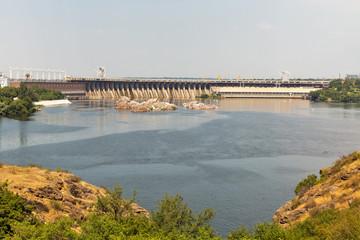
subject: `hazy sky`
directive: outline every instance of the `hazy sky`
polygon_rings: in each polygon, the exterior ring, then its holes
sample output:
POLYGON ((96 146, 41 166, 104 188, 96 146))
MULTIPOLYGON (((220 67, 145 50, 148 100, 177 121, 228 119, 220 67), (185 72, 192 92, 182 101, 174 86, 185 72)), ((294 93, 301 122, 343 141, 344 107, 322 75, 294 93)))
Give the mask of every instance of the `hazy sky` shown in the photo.
POLYGON ((109 77, 141 76, 146 77, 178 76, 189 77, 216 77, 219 73, 224 77, 250 77, 260 78, 267 77, 279 77, 278 71, 287 70, 294 77, 332 77, 348 73, 360 74, 360 0, 126 0, 0 0, 0 71, 8 73, 10 66, 65 69, 69 75, 94 77, 96 66, 105 66, 109 77))

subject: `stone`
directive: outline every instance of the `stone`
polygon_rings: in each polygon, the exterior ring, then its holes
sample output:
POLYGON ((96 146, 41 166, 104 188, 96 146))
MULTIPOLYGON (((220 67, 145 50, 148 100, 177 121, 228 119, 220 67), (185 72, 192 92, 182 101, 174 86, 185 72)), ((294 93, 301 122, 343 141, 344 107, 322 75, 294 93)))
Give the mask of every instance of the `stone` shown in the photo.
POLYGON ((59 191, 47 186, 45 187, 40 188, 36 190, 35 189, 34 196, 41 198, 46 198, 54 200, 62 200, 63 197, 60 191, 59 191))
POLYGON ((140 112, 161 111, 172 111, 177 110, 177 106, 175 104, 171 104, 166 102, 161 102, 157 99, 150 99, 147 101, 139 103, 134 101, 132 101, 127 97, 121 97, 116 103, 115 107, 116 109, 125 110, 129 110, 132 112, 140 112))
POLYGON ((36 210, 43 212, 49 212, 49 208, 47 206, 40 202, 35 200, 27 199, 25 200, 28 205, 36 206, 36 210))
POLYGON ((218 108, 214 105, 207 105, 201 102, 197 101, 190 101, 192 102, 183 103, 183 107, 186 108, 194 110, 214 110, 218 108))

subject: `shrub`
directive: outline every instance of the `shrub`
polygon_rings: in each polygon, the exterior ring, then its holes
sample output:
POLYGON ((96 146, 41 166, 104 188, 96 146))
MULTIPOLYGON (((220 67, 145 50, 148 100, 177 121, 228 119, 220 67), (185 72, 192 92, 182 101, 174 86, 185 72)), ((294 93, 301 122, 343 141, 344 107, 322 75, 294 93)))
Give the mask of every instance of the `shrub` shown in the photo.
POLYGON ((136 199, 136 193, 135 189, 133 192, 133 196, 129 199, 124 199, 122 198, 123 192, 122 187, 118 184, 111 190, 107 188, 105 189, 106 191, 106 196, 104 196, 98 197, 96 205, 96 209, 102 213, 110 215, 117 221, 121 218, 125 216, 129 216, 133 214, 132 209, 132 203, 136 202, 135 197, 136 199))
POLYGON ((274 223, 275 222, 270 223, 265 220, 264 223, 257 224, 254 228, 252 228, 253 235, 255 239, 285 239, 285 230, 281 228, 278 224, 274 223))
POLYGON ((251 233, 247 230, 245 226, 242 227, 229 233, 228 238, 229 240, 246 239, 250 239, 251 235, 251 233))
POLYGON ((187 202, 183 203, 183 197, 177 193, 175 196, 170 196, 166 194, 164 199, 158 201, 157 211, 151 210, 152 219, 156 227, 157 227, 166 234, 178 234, 183 235, 190 238, 194 238, 198 237, 202 234, 207 233, 210 237, 215 237, 214 229, 208 224, 212 219, 215 215, 215 213, 212 209, 208 208, 198 213, 197 217, 188 206, 187 202))
POLYGON ((12 225, 17 222, 21 222, 26 219, 30 219, 32 211, 35 208, 27 205, 24 200, 22 200, 19 196, 14 194, 8 190, 8 183, 7 182, 0 184, 0 239, 4 237, 5 235, 13 232, 12 225))
POLYGON ((28 163, 27 167, 32 168, 36 168, 43 169, 43 166, 42 165, 38 165, 33 163, 28 163))
POLYGON ((59 211, 61 211, 63 208, 62 204, 59 202, 55 200, 50 200, 50 204, 53 209, 59 211))
POLYGON ((3 168, 3 164, 4 163, 0 162, 0 168, 3 168))
POLYGON ((67 169, 65 169, 57 168, 53 171, 60 173, 72 173, 67 169))
POLYGON ((296 209, 301 203, 302 202, 298 199, 296 199, 292 201, 291 204, 291 208, 290 206, 291 210, 292 210, 296 209))
POLYGON ((310 188, 315 185, 315 184, 317 177, 315 174, 311 174, 313 175, 308 175, 308 177, 300 182, 299 182, 294 191, 296 195, 298 195, 305 192, 310 188))

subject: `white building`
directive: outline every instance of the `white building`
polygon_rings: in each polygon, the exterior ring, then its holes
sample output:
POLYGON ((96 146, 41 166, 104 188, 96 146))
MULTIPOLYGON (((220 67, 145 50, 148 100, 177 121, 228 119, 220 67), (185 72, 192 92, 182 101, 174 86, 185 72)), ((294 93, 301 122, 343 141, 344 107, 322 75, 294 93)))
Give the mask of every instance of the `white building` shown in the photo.
POLYGON ((9 79, 4 76, 3 73, 0 73, 0 87, 5 87, 10 85, 9 80, 9 79))

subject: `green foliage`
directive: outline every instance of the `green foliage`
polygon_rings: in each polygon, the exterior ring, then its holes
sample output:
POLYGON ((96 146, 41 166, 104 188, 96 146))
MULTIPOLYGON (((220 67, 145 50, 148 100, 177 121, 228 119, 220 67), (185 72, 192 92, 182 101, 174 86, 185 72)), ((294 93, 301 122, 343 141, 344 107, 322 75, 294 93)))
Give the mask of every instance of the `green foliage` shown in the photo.
POLYGON ((72 228, 74 225, 74 220, 67 218, 62 218, 53 223, 52 222, 46 223, 38 223, 35 225, 27 221, 17 223, 13 225, 14 234, 6 236, 5 239, 9 239, 22 240, 24 239, 29 240, 33 240, 37 239, 44 240, 53 239, 60 240, 71 240, 80 239, 80 234, 74 231, 72 228))
POLYGON ((12 225, 17 222, 21 222, 27 219, 31 219, 31 213, 34 207, 28 206, 18 195, 14 195, 12 192, 8 190, 8 183, 7 182, 0 184, 0 239, 4 237, 5 235, 13 232, 12 225))
POLYGON ((60 173, 72 173, 67 169, 65 169, 57 168, 53 171, 60 173))
POLYGON ((127 216, 132 215, 132 203, 136 202, 136 193, 135 189, 133 192, 133 196, 129 199, 122 199, 123 192, 122 188, 119 184, 115 186, 114 186, 113 190, 110 190, 106 188, 106 196, 98 197, 98 202, 97 200, 96 206, 97 210, 103 213, 111 215, 117 222, 120 218, 127 216))
POLYGON ((211 95, 205 94, 201 94, 200 96, 196 96, 196 98, 207 99, 220 99, 221 97, 214 93, 209 94, 211 95))
POLYGON ((158 206, 156 211, 151 210, 152 220, 157 227, 163 231, 166 235, 177 234, 184 235, 187 237, 195 238, 199 236, 201 232, 206 232, 211 237, 215 237, 214 229, 208 224, 212 219, 215 215, 215 213, 212 209, 208 208, 204 210, 199 212, 197 218, 192 211, 188 206, 187 202, 183 203, 183 198, 181 195, 177 194, 173 197, 166 194, 165 199, 158 201, 158 206))
POLYGON ((59 91, 55 91, 43 88, 39 88, 38 86, 26 87, 22 82, 19 88, 9 87, 0 88, 0 116, 11 117, 25 117, 34 112, 35 112, 35 107, 33 104, 34 101, 45 100, 49 100, 62 99, 65 97, 59 91))
POLYGON ((326 101, 329 99, 336 102, 342 102, 346 103, 349 102, 356 103, 360 102, 360 79, 352 80, 347 80, 343 82, 341 79, 337 79, 330 82, 329 87, 329 89, 325 90, 319 90, 310 92, 310 94, 312 101, 326 101))
POLYGON ((294 191, 296 195, 298 195, 305 192, 310 188, 315 185, 317 177, 315 174, 311 174, 313 175, 308 175, 308 177, 300 182, 299 182, 294 191))
POLYGON ((252 227, 252 234, 255 238, 256 239, 285 239, 285 231, 277 224, 273 222, 270 223, 265 220, 264 223, 257 224, 253 229, 252 227))
POLYGON ((270 223, 265 220, 263 223, 259 223, 249 231, 244 226, 238 229, 233 231, 229 234, 228 239, 232 240, 241 239, 262 239, 266 240, 267 239, 271 240, 274 239, 274 240, 281 239, 286 239, 286 230, 282 228, 277 224, 273 222, 270 223))
MULTIPOLYGON (((8 190, 8 183, 0 184, 0 239, 30 240, 39 239, 45 240, 50 239, 80 240, 95 239, 121 239, 186 240, 221 239, 208 224, 215 214, 210 208, 200 212, 197 216, 187 207, 187 203, 183 203, 183 197, 177 194, 173 197, 166 194, 165 199, 159 201, 156 212, 152 211, 153 219, 149 220, 143 216, 134 216, 125 210, 127 202, 133 202, 136 194, 129 200, 122 199, 122 188, 118 185, 112 190, 107 189, 107 196, 98 199, 97 210, 90 214, 83 220, 77 222, 69 218, 61 218, 54 222, 43 223, 35 221, 31 216, 32 207, 26 206, 25 202, 8 190)), ((329 210, 320 211, 304 221, 284 229, 275 223, 265 221, 248 230, 244 227, 232 231, 227 238, 231 240, 240 239, 257 239, 272 240, 285 239, 290 240, 309 239, 358 239, 360 235, 360 210, 358 204, 353 204, 350 209, 341 211, 329 210)), ((311 174, 309 179, 313 180, 311 174)))
POLYGON ((55 200, 50 200, 50 204, 53 209, 57 211, 61 211, 63 208, 62 204, 60 204, 62 203, 55 200))
POLYGON ((60 91, 50 90, 45 88, 41 88, 36 85, 35 85, 30 88, 35 92, 35 93, 38 97, 38 100, 55 100, 64 99, 65 97, 60 91))
POLYGON ((109 215, 101 215, 94 213, 89 215, 86 219, 80 223, 82 234, 80 239, 125 239, 133 236, 140 237, 146 237, 163 236, 163 234, 157 230, 153 223, 148 220, 148 219, 141 216, 130 216, 116 220, 113 216, 109 215))
POLYGON ((251 239, 251 233, 247 230, 245 226, 242 226, 244 227, 238 228, 239 229, 233 231, 228 235, 228 239, 230 240, 245 239, 251 239))

